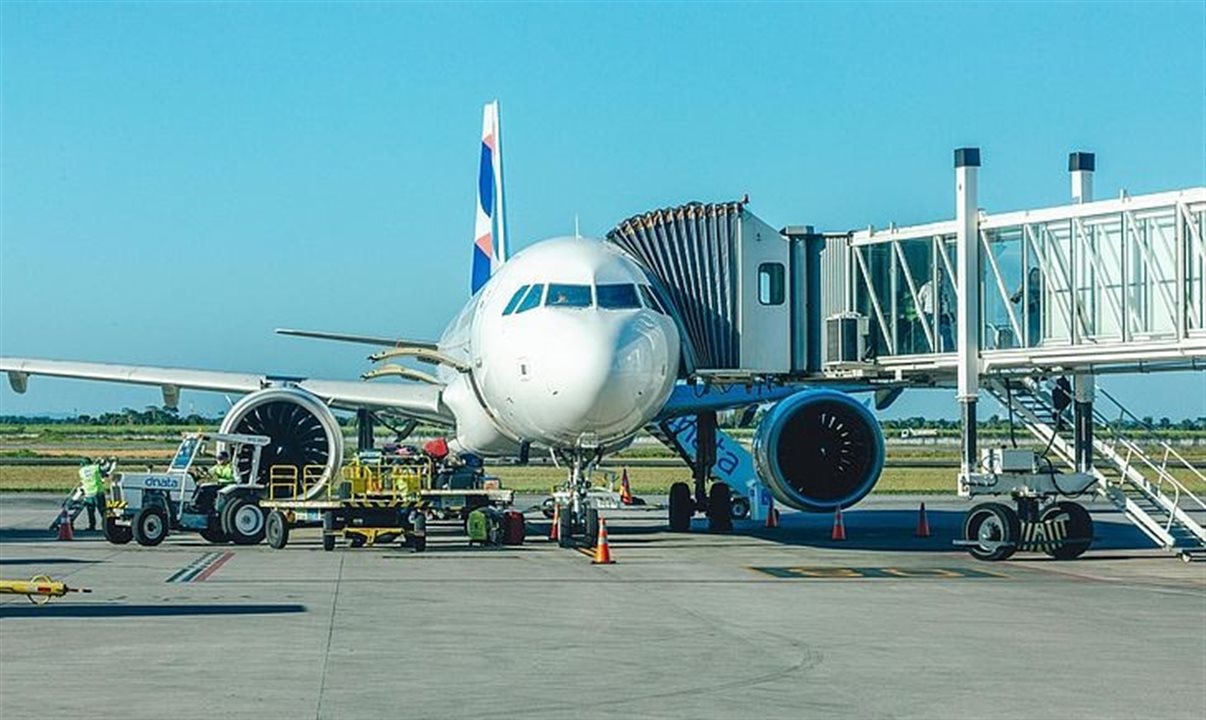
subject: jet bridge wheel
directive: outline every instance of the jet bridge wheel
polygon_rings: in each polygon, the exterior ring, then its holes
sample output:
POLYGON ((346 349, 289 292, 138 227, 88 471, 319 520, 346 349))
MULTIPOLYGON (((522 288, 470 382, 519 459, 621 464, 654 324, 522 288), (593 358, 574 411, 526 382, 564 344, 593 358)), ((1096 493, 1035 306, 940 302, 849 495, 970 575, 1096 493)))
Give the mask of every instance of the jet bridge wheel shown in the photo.
POLYGON ((1092 518, 1084 507, 1074 502, 1059 501, 1044 509, 1038 518, 1041 523, 1056 522, 1061 520, 1065 523, 1063 536, 1073 540, 1049 544, 1045 549, 1046 554, 1057 560, 1072 560, 1083 554, 1091 546, 1094 530, 1092 518))
POLYGON ((691 517, 694 513, 694 508, 690 486, 684 482, 676 482, 670 487, 669 502, 669 527, 672 532, 690 532, 691 517))
POLYGON ((969 553, 977 559, 987 561, 999 561, 1007 559, 1016 552, 1016 545, 1020 539, 1020 522, 1017 512, 1010 507, 1000 503, 984 503, 974 507, 967 513, 964 524, 964 539, 977 544, 968 547, 969 553))

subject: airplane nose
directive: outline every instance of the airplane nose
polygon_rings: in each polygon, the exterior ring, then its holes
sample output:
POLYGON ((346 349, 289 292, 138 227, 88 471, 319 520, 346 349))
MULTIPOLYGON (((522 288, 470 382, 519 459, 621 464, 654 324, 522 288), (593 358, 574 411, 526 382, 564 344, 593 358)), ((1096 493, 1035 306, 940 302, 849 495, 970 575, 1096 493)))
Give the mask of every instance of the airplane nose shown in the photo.
POLYGON ((548 374, 547 387, 554 400, 552 410, 558 414, 557 424, 577 441, 589 441, 592 432, 600 441, 630 434, 647 422, 656 411, 656 405, 664 401, 663 390, 667 385, 668 363, 667 342, 663 332, 647 318, 637 316, 623 319, 603 318, 600 323, 576 323, 549 339, 564 348, 561 365, 548 374))

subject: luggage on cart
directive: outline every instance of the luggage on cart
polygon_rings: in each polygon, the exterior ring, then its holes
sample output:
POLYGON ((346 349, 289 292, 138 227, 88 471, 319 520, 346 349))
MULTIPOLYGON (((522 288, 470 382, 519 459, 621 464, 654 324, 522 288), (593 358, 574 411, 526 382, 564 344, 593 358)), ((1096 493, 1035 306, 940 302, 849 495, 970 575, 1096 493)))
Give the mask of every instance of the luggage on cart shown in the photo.
POLYGON ((467 520, 466 528, 469 539, 469 543, 471 546, 475 544, 486 545, 489 541, 489 521, 486 513, 483 508, 477 508, 469 513, 467 520))
POLYGON ((503 513, 502 524, 502 543, 506 545, 522 545, 524 541, 526 533, 525 521, 522 513, 516 510, 509 510, 503 513))

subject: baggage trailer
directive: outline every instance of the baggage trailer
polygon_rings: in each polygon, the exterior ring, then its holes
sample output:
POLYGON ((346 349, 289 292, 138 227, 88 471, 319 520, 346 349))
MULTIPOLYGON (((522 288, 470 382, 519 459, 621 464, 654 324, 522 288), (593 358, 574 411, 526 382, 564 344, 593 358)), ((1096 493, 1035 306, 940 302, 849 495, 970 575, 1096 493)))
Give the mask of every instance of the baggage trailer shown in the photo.
POLYGON ((466 473, 463 466, 451 471, 447 466, 438 467, 427 455, 390 456, 367 450, 342 469, 342 480, 328 485, 323 495, 306 499, 292 496, 296 489, 305 483, 307 467, 300 474, 294 466, 275 466, 270 468, 268 497, 260 502, 266 513, 266 536, 270 546, 279 549, 287 546, 291 529, 321 526, 324 551, 332 551, 341 537, 354 548, 391 543, 402 537, 403 543, 421 553, 426 547, 426 527, 429 518, 467 520, 469 513, 476 508, 509 506, 513 501, 513 491, 498 488, 496 480, 486 479, 479 466, 466 473))

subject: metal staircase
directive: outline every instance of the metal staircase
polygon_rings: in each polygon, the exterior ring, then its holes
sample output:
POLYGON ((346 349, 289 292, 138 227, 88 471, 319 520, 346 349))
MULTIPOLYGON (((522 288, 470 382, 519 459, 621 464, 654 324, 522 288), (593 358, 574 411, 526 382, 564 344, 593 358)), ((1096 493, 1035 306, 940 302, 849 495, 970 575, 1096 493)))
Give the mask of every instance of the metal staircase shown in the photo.
MULTIPOLYGON (((1105 399, 1119 415, 1113 420, 1099 409, 1100 402, 1094 404, 1095 435, 1093 444, 1096 457, 1105 461, 1103 467, 1094 466, 1092 473, 1097 481, 1097 492, 1108 499, 1134 524, 1158 545, 1187 559, 1206 553, 1206 503, 1175 477, 1173 471, 1184 472, 1206 485, 1206 477, 1170 445, 1147 428, 1147 436, 1139 440, 1124 432, 1124 428, 1147 427, 1110 394, 1098 388, 1098 396, 1105 399)), ((983 387, 1007 409, 1013 413, 1033 436, 1049 447, 1050 452, 1075 469, 1074 445, 1059 434, 1060 430, 1071 425, 1065 403, 1054 403, 1053 396, 1067 390, 1031 378, 1013 379, 985 378, 983 387)))

